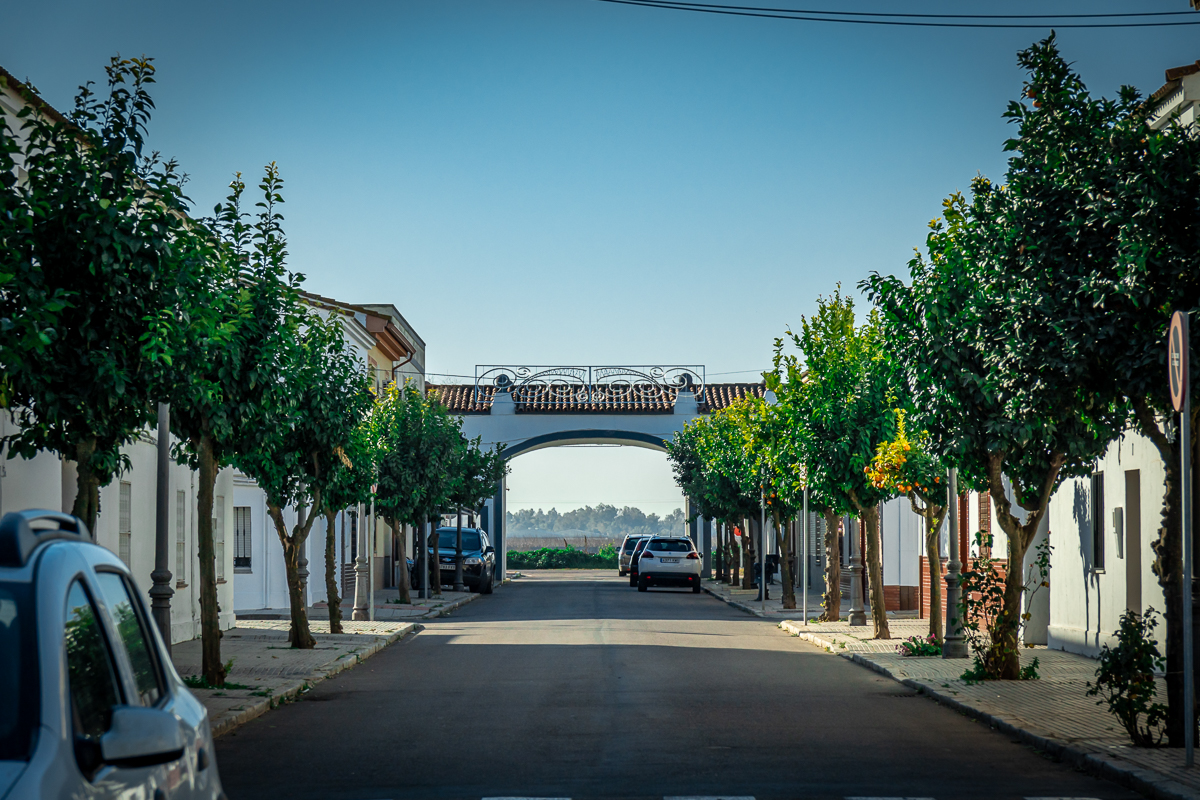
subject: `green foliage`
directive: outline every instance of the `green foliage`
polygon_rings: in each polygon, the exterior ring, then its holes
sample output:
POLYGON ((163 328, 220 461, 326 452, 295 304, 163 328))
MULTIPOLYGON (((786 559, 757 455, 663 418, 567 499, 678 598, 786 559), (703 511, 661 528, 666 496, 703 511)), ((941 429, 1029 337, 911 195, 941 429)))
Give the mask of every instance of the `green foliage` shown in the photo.
POLYGON ((1110 713, 1118 718, 1136 747, 1157 747, 1162 740, 1167 716, 1167 707, 1154 701, 1157 695, 1155 672, 1165 670, 1166 662, 1153 639, 1153 631, 1157 624, 1154 609, 1149 608, 1144 616, 1128 610, 1121 616, 1116 647, 1103 646, 1094 684, 1089 682, 1088 696, 1102 696, 1096 705, 1105 705, 1110 713))
POLYGON ((561 569, 618 568, 618 559, 616 549, 608 545, 595 555, 571 548, 543 548, 532 551, 510 551, 507 555, 508 568, 519 569, 561 569))
POLYGON ((330 478, 337 475, 336 465, 370 410, 369 378, 346 345, 337 317, 325 320, 311 314, 280 365, 283 379, 262 388, 272 399, 261 408, 263 416, 252 421, 257 430, 251 446, 235 455, 234 463, 257 482, 267 496, 268 504, 279 509, 304 502, 320 510, 322 495, 330 478))
POLYGON ((80 476, 75 511, 92 527, 98 511, 98 486, 107 484, 125 465, 118 450, 153 421, 162 390, 161 368, 171 355, 156 348, 160 319, 180 317, 189 273, 203 265, 193 257, 182 178, 174 163, 144 152, 144 138, 154 105, 148 89, 155 79, 151 59, 112 59, 107 68, 107 96, 95 96, 90 83, 80 88, 67 122, 46 111, 31 92, 17 118, 27 141, 20 153, 28 179, 14 182, 9 170, 19 147, 7 126, 0 134, 0 170, 4 175, 0 268, 0 401, 15 414, 15 432, 4 438, 12 456, 30 457, 47 448, 79 463, 80 476))
POLYGON ((372 409, 369 424, 370 445, 375 454, 378 473, 377 509, 381 515, 398 523, 419 526, 438 517, 442 510, 450 506, 455 486, 452 471, 459 456, 458 449, 464 440, 461 431, 461 418, 452 416, 436 398, 426 398, 412 385, 401 387, 392 384, 387 387, 372 409))
POLYGON ((667 452, 677 479, 686 494, 697 506, 701 515, 729 522, 738 522, 759 513, 761 485, 752 459, 748 457, 736 414, 727 408, 696 419, 689 423, 667 443, 667 452))
POLYGON ((896 652, 903 656, 920 657, 941 656, 943 647, 935 636, 924 637, 912 636, 896 645, 896 652))
POLYGON ((648 514, 635 507, 626 507, 619 509, 614 506, 602 503, 595 507, 588 506, 561 513, 553 508, 547 512, 540 509, 523 509, 506 513, 506 527, 512 534, 525 530, 562 531, 579 530, 604 536, 621 537, 628 535, 655 535, 678 534, 683 530, 684 521, 681 509, 676 509, 661 518, 655 513, 648 514))
POLYGON ((209 439, 218 468, 228 465, 235 454, 269 446, 264 440, 276 426, 262 427, 261 423, 282 413, 291 401, 285 392, 271 391, 292 356, 307 318, 300 299, 301 276, 287 271, 285 242, 278 210, 283 182, 274 163, 266 166, 259 188, 258 214, 243 211, 244 184, 239 173, 230 184, 230 194, 205 223, 213 235, 205 244, 206 267, 189 285, 186 326, 163 323, 158 339, 164 358, 171 357, 169 394, 172 432, 181 440, 175 452, 177 460, 197 468, 200 438, 209 439))
MULTIPOLYGON (((1006 580, 991 555, 992 535, 981 531, 976 533, 975 540, 981 555, 971 559, 971 566, 961 573, 961 596, 958 609, 960 628, 972 652, 973 665, 963 676, 963 680, 974 681, 1003 679, 1006 661, 1011 657, 1019 659, 1020 635, 1031 616, 1029 612, 1020 613, 1017 620, 1012 619, 1011 605, 1005 602, 1006 580), (1007 630, 1016 630, 1016 639, 1004 635, 1007 630)), ((1051 547, 1048 536, 1038 545, 1034 562, 1030 565, 1020 589, 1027 606, 1041 588, 1048 588, 1051 547)), ((1022 668, 1017 676, 1019 680, 1037 679, 1037 658, 1031 664, 1022 668)))
MULTIPOLYGON (((933 220, 926 240, 927 258, 918 253, 909 263, 911 283, 877 273, 861 284, 881 311, 885 335, 912 399, 913 422, 930 434, 930 451, 958 469, 964 487, 987 487, 995 505, 995 519, 1009 539, 1009 559, 1019 564, 1044 520, 1050 496, 1065 478, 1089 475, 1097 459, 1124 429, 1130 413, 1114 379, 1111 341, 1126 332, 1106 316, 1099 287, 1112 280, 1117 231, 1096 214, 1113 190, 1111 153, 1107 149, 1118 121, 1133 108, 1133 96, 1124 91, 1119 102, 1095 102, 1059 54, 1052 36, 1019 54, 1019 62, 1028 73, 1021 100, 1011 103, 1005 116, 1018 126, 1018 135, 1003 145, 1012 155, 1002 185, 977 176, 968 196, 953 194, 943 205, 943 220, 933 220)), ((1000 637, 1006 640, 1001 670, 1006 678, 1018 678, 1020 573, 1012 573, 1000 637)))
POLYGON ((786 421, 789 436, 796 437, 795 447, 789 448, 807 468, 806 479, 820 506, 830 507, 839 513, 857 513, 895 495, 888 486, 875 486, 866 474, 878 446, 894 437, 897 423, 893 410, 904 390, 884 342, 884 333, 879 314, 873 310, 863 325, 856 327, 853 299, 841 296, 840 289, 829 298, 819 298, 817 315, 803 319, 800 334, 787 332, 804 361, 783 352, 783 339, 775 340, 775 371, 766 374, 767 385, 778 397, 779 415, 786 421))

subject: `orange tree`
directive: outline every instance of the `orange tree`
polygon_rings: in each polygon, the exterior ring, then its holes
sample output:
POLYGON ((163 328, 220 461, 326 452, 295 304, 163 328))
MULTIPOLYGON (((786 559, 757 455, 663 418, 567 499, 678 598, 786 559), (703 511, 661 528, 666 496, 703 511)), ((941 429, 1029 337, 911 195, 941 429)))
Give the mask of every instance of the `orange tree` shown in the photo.
POLYGON ((1018 136, 1004 144, 1013 155, 1002 186, 976 177, 969 197, 955 195, 944 203, 944 221, 935 220, 926 241, 928 259, 918 254, 909 264, 912 283, 876 274, 863 283, 882 313, 890 344, 930 437, 930 450, 958 469, 968 485, 987 484, 999 525, 1008 538, 1008 567, 1004 597, 1005 625, 1001 628, 995 678, 1019 679, 1019 632, 1027 551, 1046 517, 1050 496, 1066 478, 1091 474, 1096 460, 1124 428, 1127 416, 1114 382, 1106 343, 1127 333, 1098 318, 1102 304, 1089 295, 1115 258, 1116 231, 1094 213, 1096 204, 1102 202, 1110 136, 1104 132, 1120 109, 1086 102, 1082 85, 1058 55, 1052 38, 1020 53, 1020 64, 1030 72, 1020 100, 1011 104, 1006 116, 1019 126, 1018 136))
POLYGON ((795 518, 802 504, 803 488, 803 471, 797 430, 789 424, 790 420, 777 405, 755 397, 746 397, 731 405, 727 412, 741 434, 743 450, 759 482, 767 511, 774 524, 777 549, 780 555, 783 608, 790 609, 796 608, 792 566, 791 537, 784 535, 784 526, 795 518))
POLYGON ((779 398, 783 417, 805 432, 799 437, 808 480, 835 509, 855 512, 865 526, 866 565, 875 638, 890 638, 884 603, 878 504, 892 496, 892 490, 874 485, 864 470, 871 463, 878 445, 894 437, 896 421, 891 409, 903 387, 885 344, 883 328, 877 311, 872 311, 862 325, 856 326, 853 299, 840 295, 840 288, 829 298, 819 298, 817 315, 803 319, 800 334, 788 333, 804 360, 805 370, 802 374, 795 355, 784 356, 781 341, 776 342, 776 374, 784 367, 789 380, 771 376, 769 384, 779 398))
POLYGON ((907 497, 914 512, 924 518, 926 525, 925 544, 930 582, 930 602, 929 637, 941 643, 944 628, 941 589, 941 570, 939 534, 946 512, 946 488, 942 480, 946 471, 940 460, 930 451, 928 431, 923 431, 920 435, 910 438, 907 433, 905 422, 907 410, 896 408, 896 437, 877 446, 874 458, 864 469, 873 486, 881 490, 907 497))
MULTIPOLYGON (((724 409, 687 424, 683 432, 676 434, 668 444, 668 454, 678 481, 690 498, 699 504, 703 512, 721 521, 729 529, 759 515, 759 490, 752 464, 746 456, 741 433, 733 416, 724 409)), ((750 536, 744 536, 739 550, 743 562, 747 567, 753 562, 753 544, 750 536)), ((752 573, 748 570, 741 575, 743 588, 750 588, 752 573)), ((731 558, 734 578, 737 574, 737 562, 731 558)), ((729 549, 733 550, 734 544, 729 541, 729 549)))

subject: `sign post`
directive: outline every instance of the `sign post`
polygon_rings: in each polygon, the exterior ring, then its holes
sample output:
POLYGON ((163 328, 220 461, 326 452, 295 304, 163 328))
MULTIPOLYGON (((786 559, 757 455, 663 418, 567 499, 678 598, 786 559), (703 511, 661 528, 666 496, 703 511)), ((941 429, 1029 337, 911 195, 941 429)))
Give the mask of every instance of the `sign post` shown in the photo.
POLYGON ((1194 666, 1192 616, 1193 545, 1192 528, 1193 504, 1191 477, 1190 364, 1190 348, 1189 321, 1187 312, 1176 311, 1172 316, 1168 338, 1168 358, 1170 389, 1173 406, 1180 414, 1179 438, 1181 453, 1182 541, 1183 573, 1182 602, 1184 682, 1184 722, 1185 766, 1192 767, 1194 763, 1194 666))

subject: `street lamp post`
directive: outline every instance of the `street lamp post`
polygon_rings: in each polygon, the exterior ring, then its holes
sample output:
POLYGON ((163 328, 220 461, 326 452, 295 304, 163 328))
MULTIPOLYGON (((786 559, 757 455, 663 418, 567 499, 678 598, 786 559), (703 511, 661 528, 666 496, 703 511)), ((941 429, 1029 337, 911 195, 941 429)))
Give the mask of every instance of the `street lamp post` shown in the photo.
POLYGON ((802 592, 802 613, 804 624, 808 624, 807 610, 809 558, 808 551, 808 523, 808 507, 809 491, 806 485, 803 491, 803 503, 801 532, 802 538, 802 557, 803 561, 802 572, 803 587, 802 592))
POLYGON ((370 503, 369 532, 368 540, 369 544, 368 555, 368 619, 373 622, 375 618, 373 571, 373 555, 376 533, 375 510, 375 496, 376 486, 372 486, 372 494, 370 503))
POLYGON ((175 591, 171 586, 172 573, 169 568, 169 546, 170 442, 169 407, 165 404, 158 404, 157 453, 156 523, 155 534, 155 568, 151 574, 152 586, 149 593, 154 621, 169 655, 171 648, 171 599, 175 591))
MULTIPOLYGON (((851 583, 851 603, 848 617, 848 621, 851 626, 866 626, 866 615, 863 603, 863 572, 862 557, 859 543, 858 526, 860 522, 856 520, 853 531, 849 531, 850 535, 851 555, 850 563, 851 583)), ((848 529, 852 526, 845 524, 848 529)), ((840 592, 840 586, 836 589, 840 592)))
POLYGON ((368 609, 368 570, 366 558, 365 527, 362 511, 362 504, 357 504, 355 508, 355 516, 356 526, 355 537, 357 541, 357 556, 355 560, 355 595, 352 619, 356 621, 363 621, 369 619, 370 613, 368 609))
POLYGON ((961 594, 961 559, 958 529, 958 517, 957 468, 949 469, 947 515, 949 522, 949 557, 946 580, 946 628, 943 640, 943 658, 967 658, 967 648, 960 621, 957 616, 961 594))

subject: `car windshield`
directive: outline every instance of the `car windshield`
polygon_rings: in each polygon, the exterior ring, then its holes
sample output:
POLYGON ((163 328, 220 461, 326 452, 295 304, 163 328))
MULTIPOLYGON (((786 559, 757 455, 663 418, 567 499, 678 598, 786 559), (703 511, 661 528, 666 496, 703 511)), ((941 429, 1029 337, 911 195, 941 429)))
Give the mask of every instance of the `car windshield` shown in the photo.
MULTIPOLYGON (((452 529, 447 530, 443 529, 438 531, 439 535, 438 550, 456 550, 457 529, 452 529)), ((462 530, 462 547, 464 551, 475 551, 481 549, 480 540, 480 532, 472 530, 462 530)))
POLYGON ((656 552, 681 552, 686 553, 692 550, 691 543, 686 540, 654 540, 646 548, 656 552))
POLYGON ((0 581, 0 760, 28 760, 34 732, 38 724, 38 702, 40 695, 37 682, 36 631, 34 627, 31 584, 0 581))

